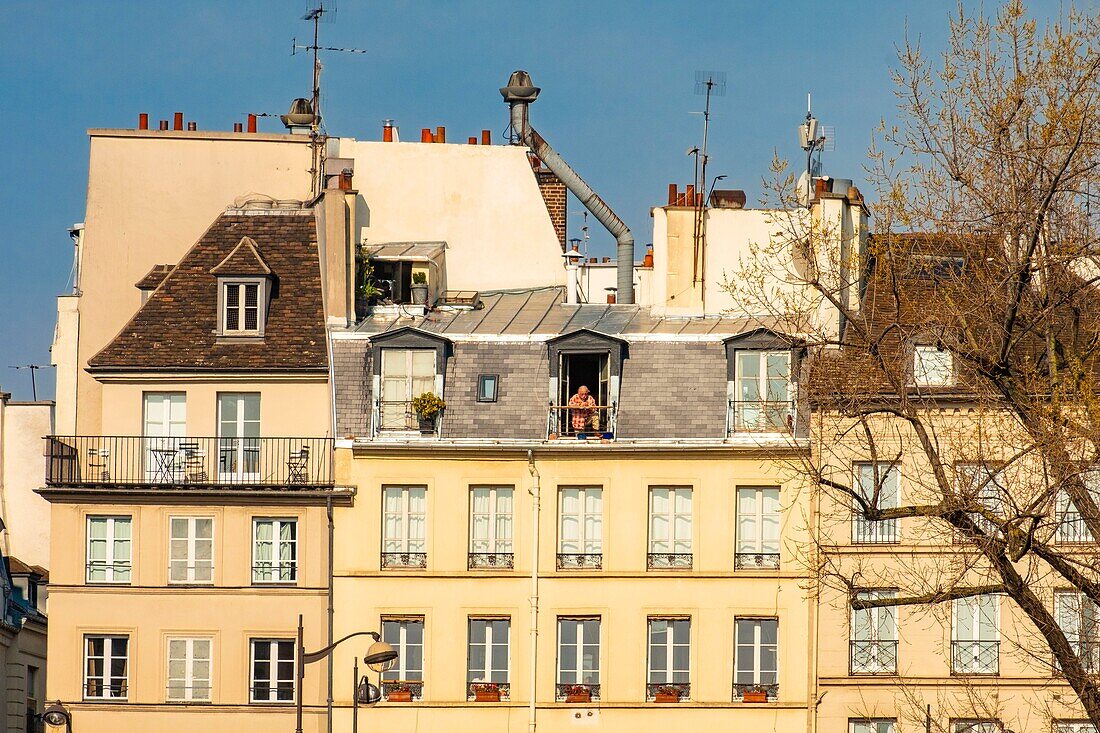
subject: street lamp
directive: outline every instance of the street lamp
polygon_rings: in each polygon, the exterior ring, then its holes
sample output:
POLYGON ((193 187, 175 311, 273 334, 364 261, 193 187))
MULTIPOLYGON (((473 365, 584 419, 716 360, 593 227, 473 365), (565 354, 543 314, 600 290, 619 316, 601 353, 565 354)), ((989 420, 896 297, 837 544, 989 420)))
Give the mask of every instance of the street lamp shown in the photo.
MULTIPOLYGON (((300 613, 298 620, 297 637, 297 648, 298 663, 296 669, 297 684, 296 689, 296 733, 303 733, 303 687, 305 666, 328 657, 336 647, 345 641, 358 636, 371 636, 374 640, 364 660, 370 668, 379 671, 390 668, 398 658, 398 652, 390 645, 382 641, 378 632, 370 631, 361 631, 350 634, 317 651, 308 653, 304 652, 304 638, 303 617, 300 613)), ((358 699, 359 691, 357 683, 356 699, 358 699)))
POLYGON ((42 714, 41 718, 44 723, 52 727, 56 727, 65 726, 67 733, 71 733, 72 729, 72 717, 70 713, 59 700, 50 705, 42 714))

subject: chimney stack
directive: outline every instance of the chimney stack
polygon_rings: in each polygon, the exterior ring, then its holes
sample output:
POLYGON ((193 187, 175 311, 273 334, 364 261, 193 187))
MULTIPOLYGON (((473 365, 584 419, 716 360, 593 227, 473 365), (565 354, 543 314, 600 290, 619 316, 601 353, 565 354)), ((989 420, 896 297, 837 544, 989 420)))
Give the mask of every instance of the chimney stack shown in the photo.
POLYGON ((481 132, 481 145, 491 145, 491 131, 483 129, 481 132))
POLYGON ((468 137, 468 144, 471 145, 477 145, 477 137, 473 136, 468 137))
POLYGON ((197 131, 197 123, 193 121, 187 123, 187 130, 190 131, 197 131))
POLYGON ((139 119, 138 130, 149 130, 149 117, 147 113, 139 113, 139 119))
POLYGON ((248 133, 257 133, 257 114, 248 114, 247 121, 247 129, 248 133))
POLYGON ((676 205, 677 201, 678 193, 678 185, 675 183, 668 183, 668 205, 672 206, 676 205))
POLYGON ((159 131, 166 131, 169 129, 169 125, 168 120, 159 120, 159 131))
POLYGON ((393 142, 393 119, 386 119, 383 123, 383 136, 382 138, 383 142, 393 142))
POLYGON ((436 131, 435 142, 440 143, 446 143, 446 130, 445 126, 437 126, 436 131))
POLYGON ((433 136, 430 128, 422 128, 421 135, 421 143, 433 143, 433 136))
POLYGON ((175 112, 173 118, 173 130, 178 131, 182 131, 184 128, 183 124, 184 120, 183 113, 181 112, 175 112))
POLYGON ((243 132, 243 124, 238 122, 233 124, 233 130, 235 133, 239 133, 243 132))

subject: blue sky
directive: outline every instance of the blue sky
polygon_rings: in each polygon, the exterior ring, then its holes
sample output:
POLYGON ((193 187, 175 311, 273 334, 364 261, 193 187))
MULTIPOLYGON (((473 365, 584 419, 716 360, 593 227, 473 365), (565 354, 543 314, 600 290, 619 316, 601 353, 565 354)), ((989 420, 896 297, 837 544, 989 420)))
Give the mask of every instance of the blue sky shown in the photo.
MULTIPOLYGON (((800 1, 556 2, 423 2, 340 0, 334 22, 322 26, 322 45, 364 47, 367 55, 328 54, 324 78, 326 126, 331 134, 378 139, 383 118, 395 118, 405 139, 418 139, 420 128, 447 125, 449 140, 461 140, 489 127, 498 141, 508 115, 497 91, 514 68, 526 68, 544 92, 532 110, 532 122, 633 228, 639 245, 650 241, 649 207, 662 203, 669 182, 691 181, 693 160, 684 153, 701 138, 701 98, 693 94, 696 69, 723 70, 729 79, 725 96, 715 99, 710 171, 728 176, 724 186, 746 189, 754 202, 774 152, 789 159, 799 156, 795 127, 804 116, 806 91, 813 91, 816 117, 836 128, 836 150, 825 155, 825 172, 860 181, 871 133, 881 118, 893 119, 896 102, 889 75, 906 29, 932 51, 941 49, 954 2, 807 2, 800 1)), ((30 377, 9 365, 48 362, 57 295, 64 291, 73 256, 67 226, 84 219, 89 127, 134 127, 139 112, 148 112, 153 124, 179 110, 203 129, 228 130, 248 112, 284 113, 293 97, 309 96, 310 66, 305 56, 290 56, 291 38, 308 36, 311 26, 301 19, 309 0, 25 2, 1 1, 0 89, 6 128, 0 142, 0 388, 29 400, 30 377)), ((611 240, 592 226, 595 253, 611 254, 611 240)), ((1037 16, 1057 15, 1061 2, 1031 2, 1037 16)), ((39 398, 52 396, 52 374, 41 371, 39 398)), ((570 236, 577 236, 582 218, 570 215, 570 236)), ((263 119, 261 129, 282 130, 277 120, 263 119)))

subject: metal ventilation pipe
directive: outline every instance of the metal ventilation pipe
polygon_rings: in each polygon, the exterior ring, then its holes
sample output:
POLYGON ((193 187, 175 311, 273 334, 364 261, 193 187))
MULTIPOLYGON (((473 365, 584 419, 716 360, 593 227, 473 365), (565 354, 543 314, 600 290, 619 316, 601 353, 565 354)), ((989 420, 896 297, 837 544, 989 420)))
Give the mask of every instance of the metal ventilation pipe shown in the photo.
POLYGON ((507 86, 500 89, 505 102, 509 104, 511 126, 522 142, 547 166, 608 231, 617 241, 617 303, 634 304, 633 273, 634 249, 634 238, 627 226, 559 154, 546 141, 529 123, 528 108, 530 103, 534 102, 541 90, 533 85, 530 75, 526 71, 518 70, 511 74, 507 86))

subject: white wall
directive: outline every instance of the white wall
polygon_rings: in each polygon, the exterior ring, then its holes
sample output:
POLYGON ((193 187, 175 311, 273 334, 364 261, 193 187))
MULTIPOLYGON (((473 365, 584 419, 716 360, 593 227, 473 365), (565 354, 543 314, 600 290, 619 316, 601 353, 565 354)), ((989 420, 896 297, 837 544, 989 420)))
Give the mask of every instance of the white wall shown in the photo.
POLYGON ((0 513, 7 528, 0 537, 5 554, 15 557, 30 565, 39 565, 49 569, 50 512, 48 502, 33 491, 44 485, 45 474, 44 437, 52 433, 53 404, 49 402, 14 402, 0 396, 0 513))

